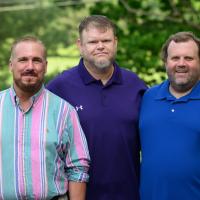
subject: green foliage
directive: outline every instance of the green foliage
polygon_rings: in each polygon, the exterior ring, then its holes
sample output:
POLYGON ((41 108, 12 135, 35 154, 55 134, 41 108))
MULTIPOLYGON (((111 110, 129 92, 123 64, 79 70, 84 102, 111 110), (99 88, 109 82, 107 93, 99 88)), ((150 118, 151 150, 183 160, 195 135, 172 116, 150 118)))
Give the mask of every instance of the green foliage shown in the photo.
POLYGON ((117 59, 120 65, 130 69, 138 73, 141 78, 143 78, 148 85, 153 85, 159 83, 166 78, 164 66, 160 58, 160 51, 163 44, 170 35, 180 31, 193 31, 198 37, 200 28, 199 20, 200 16, 200 4, 198 0, 165 0, 167 1, 159 0, 119 0, 114 3, 106 2, 108 3, 103 2, 91 8, 91 14, 102 14, 107 16, 115 22, 119 28, 118 33, 119 45, 117 59))
POLYGON ((10 47, 13 41, 20 36, 29 34, 38 36, 46 45, 48 50, 49 69, 46 79, 47 81, 66 68, 73 66, 78 62, 79 54, 74 44, 78 34, 77 27, 82 18, 90 13, 93 14, 102 14, 107 16, 115 22, 118 28, 118 35, 119 43, 118 47, 117 60, 120 65, 134 71, 149 85, 153 85, 159 83, 166 78, 164 66, 160 58, 160 50, 164 42, 170 35, 179 31, 192 31, 198 36, 200 36, 200 2, 196 0, 105 0, 98 1, 96 0, 71 0, 67 1, 59 0, 46 0, 42 1, 36 0, 16 0, 5 3, 0 2, 0 57, 0 90, 6 88, 11 82, 11 77, 8 68, 9 57, 10 51, 10 47))
POLYGON ((79 52, 76 46, 74 45, 69 46, 71 47, 65 48, 60 48, 58 52, 59 54, 59 56, 49 56, 48 59, 48 63, 47 74, 45 78, 45 82, 46 82, 50 81, 53 77, 65 70, 69 68, 78 64, 79 54, 79 52))
MULTIPOLYGON (((77 0, 74 4, 73 1, 63 2, 66 4, 60 4, 64 1, 59 1, 49 0, 43 1, 20 0, 16 1, 12 1, 16 3, 0 3, 0 52, 1 50, 0 59, 0 90, 4 89, 10 85, 11 81, 10 72, 9 74, 8 66, 10 51, 10 47, 12 43, 15 39, 20 37, 24 35, 34 35, 40 38, 44 42, 47 47, 48 51, 48 57, 51 58, 50 67, 51 68, 58 69, 58 63, 61 64, 62 61, 67 59, 70 60, 71 54, 72 51, 66 52, 70 55, 64 55, 61 52, 62 49, 74 44, 78 34, 77 27, 81 19, 85 16, 89 14, 87 9, 82 2, 82 4, 77 4, 82 1, 77 0), (56 65, 56 67, 52 66, 51 67, 51 63, 56 65), (56 58, 54 62, 52 62, 52 58, 56 58), (70 2, 72 5, 67 6, 70 2), (67 56, 64 60, 63 56, 67 56), (58 56, 60 58, 58 62, 58 56)), ((47 80, 53 75, 48 73, 47 80)), ((54 71, 54 76, 60 69, 54 71)), ((64 66, 66 62, 64 62, 60 67, 64 66)))

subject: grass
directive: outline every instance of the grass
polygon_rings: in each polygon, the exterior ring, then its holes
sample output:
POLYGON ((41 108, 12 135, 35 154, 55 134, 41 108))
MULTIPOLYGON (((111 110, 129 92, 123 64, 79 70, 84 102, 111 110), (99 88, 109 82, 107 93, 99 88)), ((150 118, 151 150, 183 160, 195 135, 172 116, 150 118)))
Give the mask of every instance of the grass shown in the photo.
POLYGON ((55 75, 60 72, 68 68, 72 67, 78 63, 79 59, 79 52, 75 45, 72 45, 67 48, 60 48, 58 51, 58 56, 49 56, 48 59, 48 63, 47 76, 50 75, 55 75))

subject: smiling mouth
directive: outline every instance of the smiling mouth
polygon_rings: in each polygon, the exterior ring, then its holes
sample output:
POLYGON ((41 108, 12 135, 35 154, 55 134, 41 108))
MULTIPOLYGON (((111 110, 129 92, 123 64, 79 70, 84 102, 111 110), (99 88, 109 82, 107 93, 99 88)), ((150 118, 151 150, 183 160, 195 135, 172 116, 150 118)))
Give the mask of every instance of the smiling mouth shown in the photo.
POLYGON ((37 77, 38 76, 32 75, 24 75, 21 77, 25 80, 35 80, 37 77))
POLYGON ((176 77, 179 78, 184 78, 188 76, 188 73, 186 72, 176 72, 176 77))
POLYGON ((176 73, 187 73, 189 71, 185 70, 176 70, 176 73))
POLYGON ((23 73, 22 76, 32 77, 36 77, 37 75, 34 73, 23 73))

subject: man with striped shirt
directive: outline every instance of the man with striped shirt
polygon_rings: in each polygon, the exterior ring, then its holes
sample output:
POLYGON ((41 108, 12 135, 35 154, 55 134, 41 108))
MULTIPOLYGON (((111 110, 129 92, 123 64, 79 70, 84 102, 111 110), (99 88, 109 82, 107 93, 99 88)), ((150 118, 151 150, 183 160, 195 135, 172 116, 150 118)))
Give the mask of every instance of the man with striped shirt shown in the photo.
POLYGON ((46 51, 45 47, 41 41, 31 36, 27 36, 15 41, 11 49, 11 54, 9 66, 13 76, 13 85, 8 89, 0 92, 0 199, 38 199, 66 199, 65 195, 68 190, 70 200, 81 200, 85 199, 86 182, 88 181, 89 155, 86 140, 78 119, 75 109, 68 103, 44 88, 43 83, 45 73, 47 68, 46 51))

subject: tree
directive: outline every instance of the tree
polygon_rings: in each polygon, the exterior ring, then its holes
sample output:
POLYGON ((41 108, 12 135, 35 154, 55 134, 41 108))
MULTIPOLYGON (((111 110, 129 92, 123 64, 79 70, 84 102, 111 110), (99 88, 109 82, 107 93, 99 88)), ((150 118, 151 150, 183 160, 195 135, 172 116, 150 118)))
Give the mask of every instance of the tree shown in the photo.
POLYGON ((172 34, 179 31, 193 31, 198 37, 200 33, 200 2, 197 0, 111 0, 71 0, 67 1, 59 0, 46 0, 42 1, 36 0, 5 0, 0 2, 0 52, 0 91, 9 85, 10 74, 6 66, 8 65, 10 50, 10 46, 15 39, 26 34, 33 34, 39 37, 45 44, 48 50, 48 56, 60 56, 60 49, 74 44, 77 36, 77 27, 82 18, 89 14, 88 8, 90 8, 90 14, 102 14, 107 16, 117 24, 118 28, 119 45, 117 59, 120 65, 136 72, 147 84, 152 85, 160 82, 166 78, 164 67, 159 55, 161 47, 165 40, 172 34))
POLYGON ((168 0, 164 1, 160 0, 119 0, 117 1, 99 3, 99 4, 91 8, 91 14, 102 14, 107 16, 117 24, 118 28, 119 45, 117 59, 120 64, 121 65, 134 71, 140 75, 140 77, 144 79, 147 84, 152 85, 159 83, 166 78, 164 66, 160 58, 160 50, 162 45, 169 36, 179 31, 193 31, 198 37, 200 29, 200 2, 197 0, 168 0))
POLYGON ((9 85, 11 77, 7 66, 8 66, 10 51, 10 47, 12 43, 15 39, 20 37, 24 35, 34 35, 40 38, 45 44, 48 50, 48 56, 59 56, 59 49, 67 46, 73 44, 77 35, 77 26, 84 15, 88 15, 88 9, 80 4, 82 0, 70 1, 48 0, 44 1, 34 0, 10 0, 8 1, 1 1, 0 4, 0 47, 1 54, 0 55, 0 90, 4 89, 9 85))

